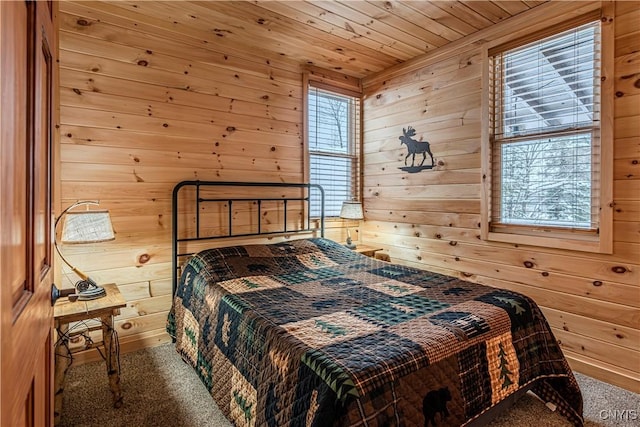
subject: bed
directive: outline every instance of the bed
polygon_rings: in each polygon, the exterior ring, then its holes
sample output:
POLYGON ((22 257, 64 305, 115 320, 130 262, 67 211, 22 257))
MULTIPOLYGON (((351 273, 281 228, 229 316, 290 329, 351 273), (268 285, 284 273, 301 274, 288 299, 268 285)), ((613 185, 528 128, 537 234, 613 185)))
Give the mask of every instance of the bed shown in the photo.
MULTIPOLYGON (((204 249, 192 255, 180 252, 180 244, 202 238, 181 237, 176 228, 179 215, 177 192, 187 186, 207 187, 207 183, 193 181, 179 184, 174 192, 174 298, 166 329, 174 337, 177 352, 193 367, 225 416, 237 426, 428 426, 485 424, 503 404, 529 389, 575 425, 582 425, 582 398, 579 387, 545 319, 535 302, 523 295, 506 290, 487 287, 456 278, 369 258, 323 237, 323 228, 317 237, 204 249)), ((304 194, 300 200, 309 203, 311 187, 295 183, 304 194)), ((310 232, 312 220, 309 215, 299 231, 310 232)), ((195 196, 196 204, 210 199, 195 196)))

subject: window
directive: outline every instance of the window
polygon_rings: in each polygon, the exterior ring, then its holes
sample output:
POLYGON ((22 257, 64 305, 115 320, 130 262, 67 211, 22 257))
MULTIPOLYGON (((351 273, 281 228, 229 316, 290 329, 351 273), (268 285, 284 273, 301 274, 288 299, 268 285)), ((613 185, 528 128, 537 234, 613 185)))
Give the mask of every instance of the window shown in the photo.
POLYGON ((601 206, 609 202, 611 178, 603 179, 603 159, 609 159, 608 150, 611 143, 609 133, 605 139, 601 128, 603 112, 610 115, 601 85, 602 63, 601 21, 597 18, 551 35, 547 34, 534 41, 514 42, 487 50, 486 80, 488 87, 484 100, 489 118, 485 124, 486 143, 482 147, 487 151, 483 171, 486 189, 483 199, 483 238, 583 250, 601 249, 600 236, 603 219, 609 221, 608 215, 603 217, 601 206))
MULTIPOLYGON (((310 87, 308 94, 308 142, 310 182, 321 185, 325 191, 325 215, 329 217, 338 217, 343 201, 359 198, 359 186, 360 102, 359 98, 344 95, 326 90, 310 87)), ((312 195, 312 216, 320 216, 319 196, 315 191, 312 195)))

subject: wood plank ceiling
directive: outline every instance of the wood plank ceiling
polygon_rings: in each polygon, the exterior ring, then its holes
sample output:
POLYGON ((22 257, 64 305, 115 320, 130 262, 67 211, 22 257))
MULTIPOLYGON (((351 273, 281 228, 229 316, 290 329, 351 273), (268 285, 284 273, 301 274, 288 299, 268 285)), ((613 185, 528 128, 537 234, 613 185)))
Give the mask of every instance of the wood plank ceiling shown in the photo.
POLYGON ((482 1, 368 1, 361 0, 340 1, 266 1, 135 1, 113 2, 112 6, 128 9, 132 12, 142 14, 159 26, 176 31, 197 32, 206 44, 212 43, 235 52, 263 57, 277 57, 286 62, 314 65, 326 69, 333 69, 354 77, 364 77, 430 51, 534 7, 545 2, 528 0, 482 1))

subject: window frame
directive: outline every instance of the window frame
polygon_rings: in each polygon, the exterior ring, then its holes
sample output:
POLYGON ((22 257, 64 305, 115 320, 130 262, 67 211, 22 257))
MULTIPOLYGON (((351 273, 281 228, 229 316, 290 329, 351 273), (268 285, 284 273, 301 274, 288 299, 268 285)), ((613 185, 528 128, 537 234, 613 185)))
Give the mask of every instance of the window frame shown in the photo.
MULTIPOLYGON (((357 128, 350 133, 356 135, 356 141, 349 139, 350 154, 326 153, 319 151, 317 155, 331 157, 351 159, 352 167, 351 200, 362 201, 362 169, 363 165, 362 146, 362 107, 362 91, 331 84, 327 79, 316 78, 318 77, 312 73, 305 73, 303 77, 304 99, 304 158, 305 160, 304 171, 305 182, 311 183, 311 156, 317 153, 310 149, 309 130, 309 94, 311 90, 316 90, 325 92, 339 96, 350 97, 358 99, 357 110, 353 113, 357 115, 357 128)), ((339 220, 339 214, 332 215, 325 212, 325 218, 331 220, 339 220)), ((349 129, 354 119, 350 118, 349 129)))
POLYGON ((482 105, 481 142, 482 164, 481 217, 480 227, 482 240, 600 253, 613 253, 613 151, 614 47, 613 6, 606 5, 602 8, 523 37, 486 42, 481 49, 483 63, 482 74, 482 105), (596 20, 600 21, 601 44, 600 83, 600 121, 599 134, 600 150, 599 189, 596 197, 599 203, 598 210, 598 228, 596 232, 587 232, 577 229, 558 228, 533 225, 508 227, 491 224, 491 210, 494 203, 492 195, 492 161, 494 146, 492 135, 493 127, 491 81, 491 57, 497 52, 504 52, 580 26, 596 20))

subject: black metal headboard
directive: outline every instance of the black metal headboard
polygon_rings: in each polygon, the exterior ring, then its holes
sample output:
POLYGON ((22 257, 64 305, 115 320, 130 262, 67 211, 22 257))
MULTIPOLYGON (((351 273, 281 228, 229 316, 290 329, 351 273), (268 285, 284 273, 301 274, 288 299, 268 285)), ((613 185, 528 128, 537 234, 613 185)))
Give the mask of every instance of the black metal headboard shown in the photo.
POLYGON ((317 184, 287 183, 238 182, 220 181, 183 181, 174 186, 172 198, 172 295, 175 295, 178 277, 179 257, 190 255, 193 253, 178 253, 178 246, 180 242, 201 241, 233 237, 241 237, 307 233, 318 230, 311 227, 311 189, 317 189, 320 194, 320 235, 324 238, 325 206, 324 188, 317 184), (201 197, 201 189, 206 189, 211 187, 254 187, 271 188, 306 189, 306 195, 295 197, 213 197, 201 197), (200 209, 202 203, 228 203, 228 233, 222 235, 200 236, 200 209), (180 212, 178 201, 180 190, 184 188, 190 188, 195 189, 195 236, 180 238, 178 229, 180 212), (257 232, 233 234, 233 202, 255 202, 257 206, 257 232), (274 231, 263 231, 261 224, 262 213, 261 208, 264 201, 281 201, 284 205, 283 229, 274 231), (287 204, 292 201, 296 201, 306 203, 307 218, 303 223, 303 227, 299 229, 287 230, 287 204))

